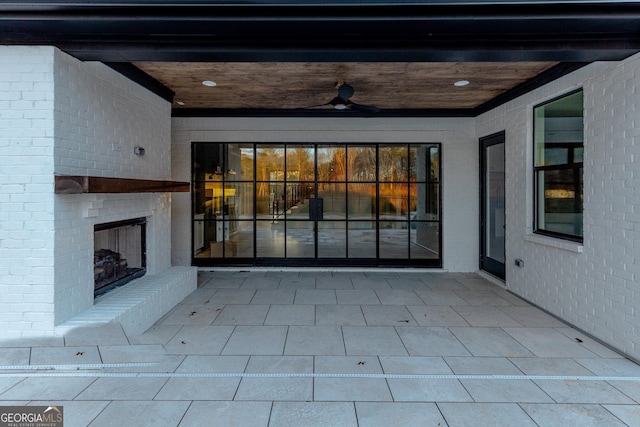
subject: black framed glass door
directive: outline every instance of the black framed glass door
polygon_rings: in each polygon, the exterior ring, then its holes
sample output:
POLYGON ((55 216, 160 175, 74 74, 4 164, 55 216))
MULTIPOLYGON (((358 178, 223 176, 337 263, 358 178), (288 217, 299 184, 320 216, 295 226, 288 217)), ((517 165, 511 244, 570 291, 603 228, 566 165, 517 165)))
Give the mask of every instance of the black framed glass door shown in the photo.
POLYGON ((440 162, 440 144, 239 144, 193 143, 193 216, 194 265, 345 265, 409 265, 433 267, 441 267, 440 162))
POLYGON ((505 279, 505 133, 501 132, 480 139, 481 149, 481 216, 480 220, 481 228, 480 268, 502 279, 505 279))

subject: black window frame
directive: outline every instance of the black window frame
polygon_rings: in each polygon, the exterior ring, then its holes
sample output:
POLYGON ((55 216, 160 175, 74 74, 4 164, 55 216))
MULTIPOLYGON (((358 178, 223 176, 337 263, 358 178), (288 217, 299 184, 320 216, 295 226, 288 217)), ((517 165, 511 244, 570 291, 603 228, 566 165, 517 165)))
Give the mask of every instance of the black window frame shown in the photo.
MULTIPOLYGON (((564 144, 564 148, 568 149, 567 156, 568 158, 566 163, 538 166, 536 157, 537 153, 536 128, 536 109, 546 106, 579 93, 583 93, 582 120, 583 120, 582 131, 582 142, 581 146, 584 156, 584 94, 583 87, 575 90, 568 92, 536 105, 532 108, 533 122, 533 208, 533 232, 537 234, 570 241, 582 243, 584 239, 584 218, 583 214, 584 210, 583 204, 584 186, 584 161, 575 162, 575 143, 570 143, 564 144), (539 184, 540 174, 546 172, 561 172, 569 170, 573 172, 574 196, 574 203, 577 214, 579 204, 581 219, 579 226, 580 233, 572 234, 564 233, 539 227, 540 191, 539 184)), ((558 144, 558 148, 562 148, 563 144, 558 144)))

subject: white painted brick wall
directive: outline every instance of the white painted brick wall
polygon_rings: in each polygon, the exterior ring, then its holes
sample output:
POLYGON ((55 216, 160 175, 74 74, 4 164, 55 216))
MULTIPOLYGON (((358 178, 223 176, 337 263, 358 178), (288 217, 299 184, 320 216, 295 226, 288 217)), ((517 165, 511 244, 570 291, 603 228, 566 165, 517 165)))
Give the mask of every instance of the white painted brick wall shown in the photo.
MULTIPOLYGON (((441 119, 284 119, 174 118, 172 122, 172 171, 174 180, 189 181, 191 177, 191 142, 414 142, 442 142, 443 224, 443 265, 446 270, 461 272, 476 271, 478 262, 478 152, 474 119, 461 118, 441 119)), ((173 194, 172 221, 172 261, 174 265, 191 265, 191 218, 190 197, 187 193, 173 194)))
POLYGON ((0 333, 4 339, 39 335, 52 325, 54 313, 53 298, 54 207, 53 184, 54 116, 53 112, 54 84, 53 79, 54 49, 46 47, 14 47, 0 46, 0 333))
POLYGON ((506 129, 506 217, 507 286, 513 291, 636 359, 640 359, 640 318, 637 307, 637 297, 640 292, 640 170, 638 166, 640 157, 640 103, 638 96, 640 85, 640 54, 618 63, 594 63, 507 104, 478 118, 478 137, 506 129), (533 215, 532 124, 532 106, 579 87, 583 87, 585 103, 584 208, 584 241, 582 245, 532 234, 533 215), (516 257, 526 261, 522 269, 513 265, 516 257))
MULTIPOLYGON (((171 178, 170 104, 101 63, 81 62, 59 51, 55 51, 55 173, 59 175, 82 175, 163 180, 171 178), (146 152, 143 158, 134 154, 134 146, 143 146, 146 152)), ((147 218, 147 274, 157 273, 171 266, 170 234, 171 196, 167 194, 106 194, 58 195, 55 199, 56 222, 55 259, 55 324, 59 324, 93 305, 93 226, 97 224, 141 217, 147 218)))

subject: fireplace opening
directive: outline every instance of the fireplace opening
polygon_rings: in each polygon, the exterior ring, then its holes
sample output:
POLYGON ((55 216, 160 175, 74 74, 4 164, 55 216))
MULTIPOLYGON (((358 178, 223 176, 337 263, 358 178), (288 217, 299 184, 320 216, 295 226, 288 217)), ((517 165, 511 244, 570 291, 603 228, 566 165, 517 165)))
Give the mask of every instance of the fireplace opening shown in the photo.
POLYGON ((140 218, 128 220, 94 225, 94 297, 98 297, 108 291, 125 284, 135 279, 143 276, 146 272, 146 218, 140 218))

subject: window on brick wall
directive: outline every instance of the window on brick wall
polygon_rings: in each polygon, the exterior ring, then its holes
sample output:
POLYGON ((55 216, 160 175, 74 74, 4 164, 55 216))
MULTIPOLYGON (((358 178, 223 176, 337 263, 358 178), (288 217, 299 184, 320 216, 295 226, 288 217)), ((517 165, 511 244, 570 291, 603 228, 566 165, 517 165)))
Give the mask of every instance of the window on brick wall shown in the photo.
POLYGON ((582 242, 583 230, 583 150, 584 132, 583 91, 579 90, 534 107, 534 182, 535 194, 534 198, 535 212, 534 232, 538 233, 582 242))

